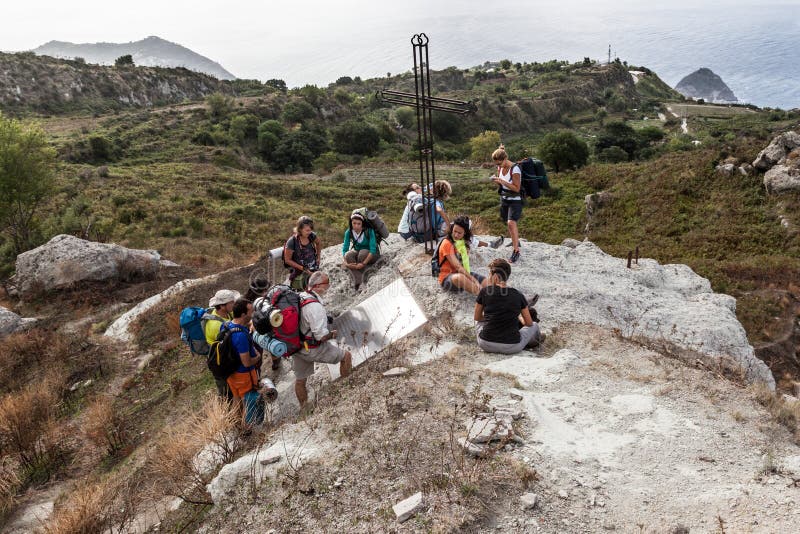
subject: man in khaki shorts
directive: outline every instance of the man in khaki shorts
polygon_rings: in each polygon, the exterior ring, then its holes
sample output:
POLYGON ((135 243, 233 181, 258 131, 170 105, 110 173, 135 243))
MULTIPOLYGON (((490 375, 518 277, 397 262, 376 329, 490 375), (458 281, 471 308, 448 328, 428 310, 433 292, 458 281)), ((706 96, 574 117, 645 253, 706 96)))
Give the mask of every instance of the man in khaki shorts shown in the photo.
POLYGON ((304 347, 293 355, 292 364, 295 377, 295 392, 301 409, 305 406, 308 396, 306 386, 307 377, 313 375, 315 368, 315 362, 331 364, 340 363, 340 376, 345 377, 350 374, 352 366, 351 352, 344 350, 331 341, 336 338, 337 330, 328 330, 327 314, 320 297, 326 293, 330 284, 328 275, 320 271, 311 274, 306 284, 305 290, 301 295, 301 301, 309 298, 317 300, 309 302, 302 307, 300 325, 300 331, 308 348, 304 347))

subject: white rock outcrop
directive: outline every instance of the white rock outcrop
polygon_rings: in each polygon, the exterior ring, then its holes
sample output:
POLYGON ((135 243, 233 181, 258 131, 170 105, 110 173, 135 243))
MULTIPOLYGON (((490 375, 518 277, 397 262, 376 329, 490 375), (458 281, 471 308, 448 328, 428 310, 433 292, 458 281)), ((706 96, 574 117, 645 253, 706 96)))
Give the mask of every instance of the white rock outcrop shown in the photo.
POLYGON ((24 330, 29 326, 36 321, 36 319, 28 318, 23 318, 20 316, 4 307, 0 306, 0 336, 4 336, 13 333, 24 330))
POLYGON ((157 251, 130 249, 114 244, 92 242, 68 235, 57 235, 45 244, 19 255, 16 260, 16 283, 21 295, 35 291, 43 291, 70 287, 77 283, 88 281, 101 281, 124 277, 147 277, 156 274, 159 267, 160 255, 157 251))
MULTIPOLYGON (((642 342, 655 349, 693 363, 697 360, 712 368, 740 374, 752 382, 762 382, 774 389, 774 379, 767 365, 757 358, 742 326, 735 316, 736 302, 733 297, 712 292, 710 282, 685 265, 675 264, 662 265, 651 259, 642 259, 630 269, 626 268, 626 260, 608 255, 591 242, 570 242, 565 246, 521 241, 521 261, 512 266, 511 285, 527 295, 539 294, 538 311, 544 331, 583 324, 592 324, 618 331, 623 337, 642 342)), ((340 265, 341 251, 334 246, 323 250, 322 268, 331 274, 331 286, 326 297, 327 306, 334 315, 382 288, 401 274, 429 318, 449 315, 464 327, 471 327, 474 301, 470 295, 444 292, 430 273, 430 257, 425 255, 422 246, 404 242, 396 233, 381 247, 387 266, 377 270, 356 295, 340 265)), ((482 247, 470 251, 471 269, 486 276, 488 263, 496 257, 507 257, 509 248, 494 249, 482 247)))
POLYGON ((793 166, 782 164, 777 164, 767 171, 764 176, 763 183, 768 193, 780 193, 788 191, 795 191, 800 190, 800 166, 793 166))
POLYGON ((760 171, 767 171, 775 165, 780 163, 784 160, 788 153, 800 146, 800 133, 789 131, 775 137, 766 148, 761 151, 753 162, 753 167, 760 171))

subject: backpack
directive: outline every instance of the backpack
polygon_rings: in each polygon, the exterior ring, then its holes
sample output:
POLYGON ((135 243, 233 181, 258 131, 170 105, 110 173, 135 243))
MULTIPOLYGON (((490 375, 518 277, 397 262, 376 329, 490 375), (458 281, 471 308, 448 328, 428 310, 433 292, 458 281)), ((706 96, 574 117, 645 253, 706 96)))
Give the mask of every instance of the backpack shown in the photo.
POLYGON ((259 334, 269 334, 287 344, 286 358, 296 352, 305 345, 310 346, 318 346, 317 342, 309 343, 300 330, 301 311, 304 306, 312 302, 320 302, 314 297, 302 298, 300 294, 287 285, 280 284, 272 287, 264 297, 257 299, 254 305, 254 311, 252 321, 254 327, 259 334))
POLYGON ((425 212, 422 195, 418 194, 408 201, 408 218, 409 232, 412 234, 416 241, 421 243, 438 237, 431 230, 431 221, 433 222, 432 226, 437 232, 444 222, 443 218, 436 210, 436 200, 430 197, 425 199, 425 203, 429 208, 430 212, 428 221, 425 217, 425 212))
POLYGON ((431 259, 431 273, 434 278, 438 278, 441 271, 442 262, 440 262, 439 257, 439 253, 442 242, 447 238, 443 238, 438 242, 431 259))
POLYGON ((188 347, 191 353, 204 356, 208 355, 210 347, 206 340, 204 329, 206 324, 209 320, 219 321, 224 324, 224 319, 213 314, 214 309, 210 308, 194 307, 190 306, 183 309, 180 314, 179 321, 181 329, 181 339, 188 347))
POLYGON ((534 199, 541 197, 541 189, 549 189, 549 183, 544 165, 540 160, 530 157, 517 162, 521 172, 522 189, 526 195, 534 199))
POLYGON ((247 333, 250 346, 252 348, 252 341, 247 330, 243 327, 237 325, 232 327, 223 324, 216 341, 212 344, 209 352, 207 356, 207 365, 213 376, 219 379, 225 379, 235 372, 241 364, 241 359, 233 344, 233 335, 234 330, 247 333))
POLYGON ((351 216, 354 214, 360 214, 364 220, 364 228, 372 229, 375 235, 376 244, 380 252, 380 243, 388 238, 389 234, 389 231, 384 222, 376 211, 368 209, 365 207, 355 209, 351 212, 351 216))

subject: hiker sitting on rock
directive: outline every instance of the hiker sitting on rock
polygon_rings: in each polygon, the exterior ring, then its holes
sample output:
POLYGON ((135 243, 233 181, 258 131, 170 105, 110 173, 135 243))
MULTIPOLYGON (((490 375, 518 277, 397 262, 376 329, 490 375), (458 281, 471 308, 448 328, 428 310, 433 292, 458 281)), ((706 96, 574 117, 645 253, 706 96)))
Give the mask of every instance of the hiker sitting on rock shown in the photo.
MULTIPOLYGON (((209 308, 214 308, 204 326, 204 334, 209 347, 216 341, 220 331, 221 326, 225 323, 233 319, 233 310, 234 302, 242 296, 236 291, 225 289, 220 289, 209 301, 209 308), (213 320, 216 316, 217 320, 213 320)), ((218 393, 222 398, 232 401, 233 396, 227 383, 224 379, 219 379, 215 378, 218 393)))
POLYGON ((414 204, 414 200, 419 196, 421 199, 422 188, 416 183, 412 182, 404 188, 403 193, 407 202, 403 213, 398 225, 398 233, 406 240, 413 237, 409 224, 409 211, 414 204))
POLYGON ((363 215, 355 212, 350 216, 348 229, 344 233, 342 253, 344 258, 344 265, 352 275, 355 289, 358 290, 362 284, 365 268, 379 259, 378 240, 374 230, 367 226, 363 215))
POLYGON ((439 228, 437 237, 441 237, 446 234, 450 226, 451 222, 447 214, 443 203, 450 198, 452 194, 452 188, 449 182, 445 180, 436 180, 433 185, 433 196, 435 200, 435 209, 437 214, 443 219, 444 223, 439 228))
POLYGON ((301 409, 305 406, 308 396, 306 385, 307 378, 314 374, 315 362, 331 364, 340 363, 340 376, 345 377, 349 375, 352 367, 352 357, 350 352, 342 349, 331 340, 336 338, 337 331, 328 329, 329 324, 328 317, 321 298, 328 290, 330 283, 328 275, 319 271, 314 273, 309 277, 305 291, 300 294, 301 299, 314 299, 304 305, 300 319, 300 331, 305 341, 302 349, 294 353, 292 360, 292 364, 295 377, 295 392, 301 409))
POLYGON ((440 243, 437 248, 439 268, 438 280, 443 289, 450 291, 465 291, 477 295, 480 290, 487 282, 484 276, 470 271, 469 250, 472 243, 472 237, 469 218, 463 215, 456 217, 451 226, 448 234, 440 243))
POLYGON ((313 231, 314 227, 313 220, 307 216, 301 216, 298 220, 292 236, 285 243, 283 254, 284 265, 289 269, 289 285, 296 290, 302 290, 310 274, 318 270, 320 263, 320 255, 322 247, 319 239, 313 231))
POLYGON ((478 346, 486 352, 506 354, 515 354, 526 348, 534 348, 544 340, 544 336, 540 331, 538 323, 533 321, 531 309, 538 296, 534 297, 532 304, 517 290, 506 285, 512 271, 510 265, 505 259, 495 259, 489 265, 490 273, 487 286, 481 289, 477 296, 474 312, 478 346))
POLYGON ((244 424, 245 428, 261 423, 263 419, 263 409, 260 405, 258 389, 259 385, 259 373, 262 360, 255 347, 251 337, 249 327, 253 313, 252 303, 246 299, 239 298, 233 305, 233 319, 222 327, 231 330, 233 347, 240 358, 240 364, 236 371, 227 377, 227 383, 234 397, 241 402, 244 424))

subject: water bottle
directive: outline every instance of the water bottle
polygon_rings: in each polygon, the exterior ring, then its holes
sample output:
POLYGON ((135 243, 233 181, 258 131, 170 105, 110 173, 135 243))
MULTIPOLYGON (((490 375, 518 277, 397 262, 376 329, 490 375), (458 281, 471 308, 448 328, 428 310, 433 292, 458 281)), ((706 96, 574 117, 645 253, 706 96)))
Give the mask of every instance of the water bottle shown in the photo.
POLYGON ((267 401, 272 402, 278 398, 278 392, 274 383, 268 378, 264 376, 259 382, 259 389, 261 394, 267 401))

